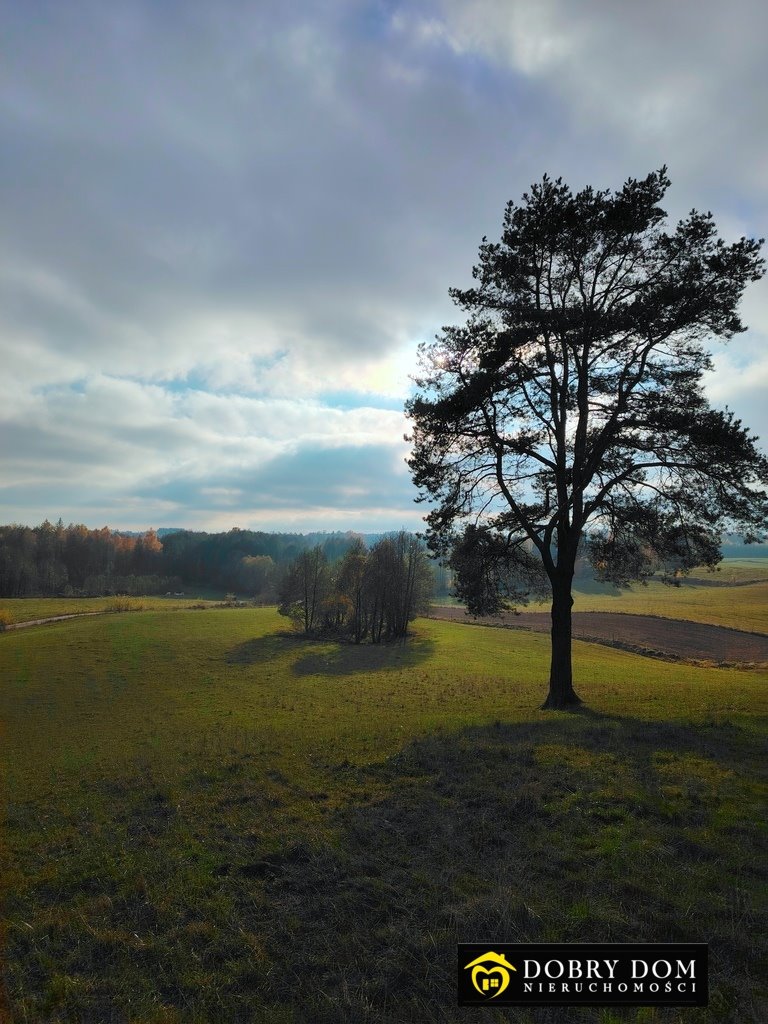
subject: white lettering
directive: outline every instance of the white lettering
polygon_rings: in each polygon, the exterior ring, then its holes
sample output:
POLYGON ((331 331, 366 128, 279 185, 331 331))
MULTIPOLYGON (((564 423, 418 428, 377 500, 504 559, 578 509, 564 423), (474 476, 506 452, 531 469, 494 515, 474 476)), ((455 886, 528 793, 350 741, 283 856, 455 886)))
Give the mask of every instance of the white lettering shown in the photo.
POLYGON ((642 993, 644 990, 644 986, 643 982, 635 982, 634 989, 634 993, 642 993))
POLYGON ((669 994, 672 990, 672 983, 669 981, 667 981, 664 987, 664 991, 669 994))
POLYGON ((640 960, 636 960, 632 959, 632 978, 634 979, 646 977, 648 970, 648 966, 647 962, 640 960), (642 968, 642 973, 639 973, 640 968, 642 968))
POLYGON ((618 984, 617 988, 618 992, 623 993, 627 992, 628 990, 628 984, 624 982, 618 984))
POLYGON ((533 984, 529 982, 525 982, 524 985, 524 992, 532 992, 533 990, 533 984))
POLYGON ((599 978, 601 977, 599 969, 599 961, 595 960, 586 960, 586 974, 587 978, 599 978))
POLYGON ((687 987, 687 986, 685 982, 679 982, 677 988, 678 992, 685 992, 687 987))
POLYGON ((676 977, 679 979, 688 975, 692 980, 695 976, 695 960, 691 960, 687 966, 684 962, 677 960, 677 972, 676 977))
POLYGON ((550 960, 545 963, 544 967, 544 971, 547 977, 555 979, 562 977, 566 967, 562 961, 554 960, 550 960), (557 973, 553 972, 557 969, 557 973))
POLYGON ((542 967, 538 961, 528 960, 524 960, 524 976, 526 979, 531 978, 537 978, 539 975, 542 967), (532 965, 536 968, 535 973, 531 973, 529 965, 532 965))
POLYGON ((659 991, 659 986, 658 982, 651 982, 649 985, 649 991, 654 993, 658 993, 659 991))
POLYGON ((596 992, 597 990, 597 985, 594 981, 589 984, 589 991, 592 992, 596 992))
POLYGON ((663 960, 658 960, 653 963, 652 968, 652 972, 656 978, 663 979, 670 977, 672 970, 672 965, 669 961, 663 960))
POLYGON ((582 977, 583 973, 580 961, 576 960, 568 960, 569 968, 569 977, 572 979, 582 977))
POLYGON ((608 971, 609 978, 614 979, 614 972, 615 968, 619 961, 617 960, 609 961, 611 960, 605 960, 604 962, 608 971))

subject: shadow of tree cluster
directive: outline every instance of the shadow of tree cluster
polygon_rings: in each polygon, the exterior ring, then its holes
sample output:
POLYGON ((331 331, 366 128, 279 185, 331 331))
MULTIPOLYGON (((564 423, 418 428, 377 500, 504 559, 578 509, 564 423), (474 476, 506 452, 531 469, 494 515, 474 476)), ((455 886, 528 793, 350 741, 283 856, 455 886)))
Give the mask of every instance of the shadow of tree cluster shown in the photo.
POLYGON ((242 642, 227 652, 225 660, 229 664, 245 665, 260 664, 271 661, 289 652, 296 652, 306 640, 297 634, 289 631, 279 631, 242 642))
POLYGON ((310 652, 296 661, 293 667, 294 673, 299 676, 319 674, 326 675, 347 675, 413 667, 429 659, 434 650, 434 642, 426 638, 405 638, 407 639, 377 644, 362 644, 340 643, 330 652, 310 652))
POLYGON ((291 669, 295 676, 324 675, 347 675, 413 667, 429 658, 434 650, 434 642, 427 638, 411 636, 401 640, 377 644, 356 644, 325 639, 313 639, 293 632, 281 631, 243 642, 229 651, 226 657, 227 663, 240 665, 263 664, 285 655, 292 655, 295 659, 291 669))

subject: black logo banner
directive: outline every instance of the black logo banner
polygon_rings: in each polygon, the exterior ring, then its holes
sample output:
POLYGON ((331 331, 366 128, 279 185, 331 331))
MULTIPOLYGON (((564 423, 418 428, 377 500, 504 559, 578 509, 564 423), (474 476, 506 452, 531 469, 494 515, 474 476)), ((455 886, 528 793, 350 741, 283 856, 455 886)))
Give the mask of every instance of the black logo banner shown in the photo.
POLYGON ((617 944, 556 943, 466 943, 458 945, 458 1003, 462 1006, 570 1006, 586 1005, 695 1007, 708 1005, 708 947, 707 943, 617 944))

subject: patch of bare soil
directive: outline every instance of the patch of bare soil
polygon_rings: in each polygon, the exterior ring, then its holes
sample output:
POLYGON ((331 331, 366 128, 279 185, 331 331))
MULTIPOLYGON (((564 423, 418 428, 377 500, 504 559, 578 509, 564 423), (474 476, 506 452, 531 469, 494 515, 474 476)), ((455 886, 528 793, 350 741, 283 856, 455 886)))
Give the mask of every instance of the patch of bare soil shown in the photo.
MULTIPOLYGON (((624 613, 574 612, 573 617, 573 634, 575 638, 599 643, 666 660, 706 662, 724 665, 754 664, 768 662, 768 636, 729 628, 684 620, 624 613)), ((431 610, 431 617, 484 625, 544 632, 549 632, 551 624, 549 612, 505 613, 499 616, 476 618, 466 615, 463 608, 434 606, 431 610)))

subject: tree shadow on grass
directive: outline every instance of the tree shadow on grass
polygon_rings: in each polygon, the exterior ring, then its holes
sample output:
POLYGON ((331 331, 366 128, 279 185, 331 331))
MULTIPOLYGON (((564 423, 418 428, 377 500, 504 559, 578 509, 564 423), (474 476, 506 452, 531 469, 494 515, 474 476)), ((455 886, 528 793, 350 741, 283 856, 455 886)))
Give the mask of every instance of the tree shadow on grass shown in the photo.
POLYGON ((363 643, 358 645, 325 639, 316 639, 288 631, 280 631, 239 643, 226 654, 226 663, 236 665, 254 665, 266 663, 288 654, 295 657, 292 669, 295 676, 322 675, 347 675, 413 667, 430 657, 434 649, 434 642, 428 638, 413 635, 395 642, 376 644, 363 643))
MULTIPOLYGON (((328 801, 323 827, 299 824, 290 805, 298 785, 276 768, 248 770, 251 756, 229 752, 206 765, 206 803, 177 802, 176 784, 146 771, 101 790, 106 806, 90 817, 72 809, 51 814, 29 852, 37 874, 35 904, 23 885, 9 897, 8 977, 19 1020, 100 1021, 169 1020, 283 1022, 294 1024, 469 1024, 605 1024, 604 1009, 459 1009, 456 1005, 456 942, 670 942, 710 942, 710 1008, 660 1011, 651 1017, 618 1008, 609 1020, 631 1024, 757 1024, 768 1019, 759 979, 768 927, 761 922, 768 860, 753 780, 764 765, 764 745, 752 731, 724 719, 701 723, 651 722, 586 711, 574 715, 432 733, 373 765, 339 763, 322 769, 323 791, 301 789, 301 800, 328 801), (188 972, 192 962, 205 963, 204 978, 188 972), (158 993, 168 1013, 156 1016, 158 993), (53 858, 62 862, 57 874, 48 873, 53 858)), ((42 820, 38 804, 14 812, 27 834, 42 820)), ((305 649, 309 641, 291 636, 289 642, 305 649)))
POLYGON ((294 663, 293 671, 297 676, 318 675, 345 675, 408 668, 417 665, 431 656, 434 649, 434 642, 428 638, 410 637, 400 641, 377 644, 364 644, 338 643, 331 649, 310 651, 294 663))
MULTIPOLYGON (((655 723, 591 714, 555 721, 467 728, 418 740, 384 762, 355 769, 355 787, 389 791, 383 799, 360 798, 334 812, 335 839, 305 850, 300 864, 286 862, 267 880, 268 950, 281 967, 270 979, 273 999, 293 1006, 296 1024, 459 1022, 467 1018, 455 1005, 456 942, 663 942, 708 941, 711 945, 710 1003, 718 1012, 688 1011, 691 1024, 714 1020, 759 1022, 765 1009, 750 979, 759 975, 765 904, 758 897, 766 878, 764 838, 754 816, 753 778, 763 758, 763 744, 749 732, 727 721, 705 724, 655 723)), ((600 1010, 542 1010, 509 1010, 509 1021, 601 1021, 600 1010)), ((679 1020, 671 1010, 658 1021, 679 1020)), ((499 1020, 480 1011, 479 1021, 499 1020)))
POLYGON ((295 653, 306 640, 292 631, 280 631, 245 641, 237 645, 227 652, 225 659, 228 664, 251 665, 270 661, 289 652, 295 653))

